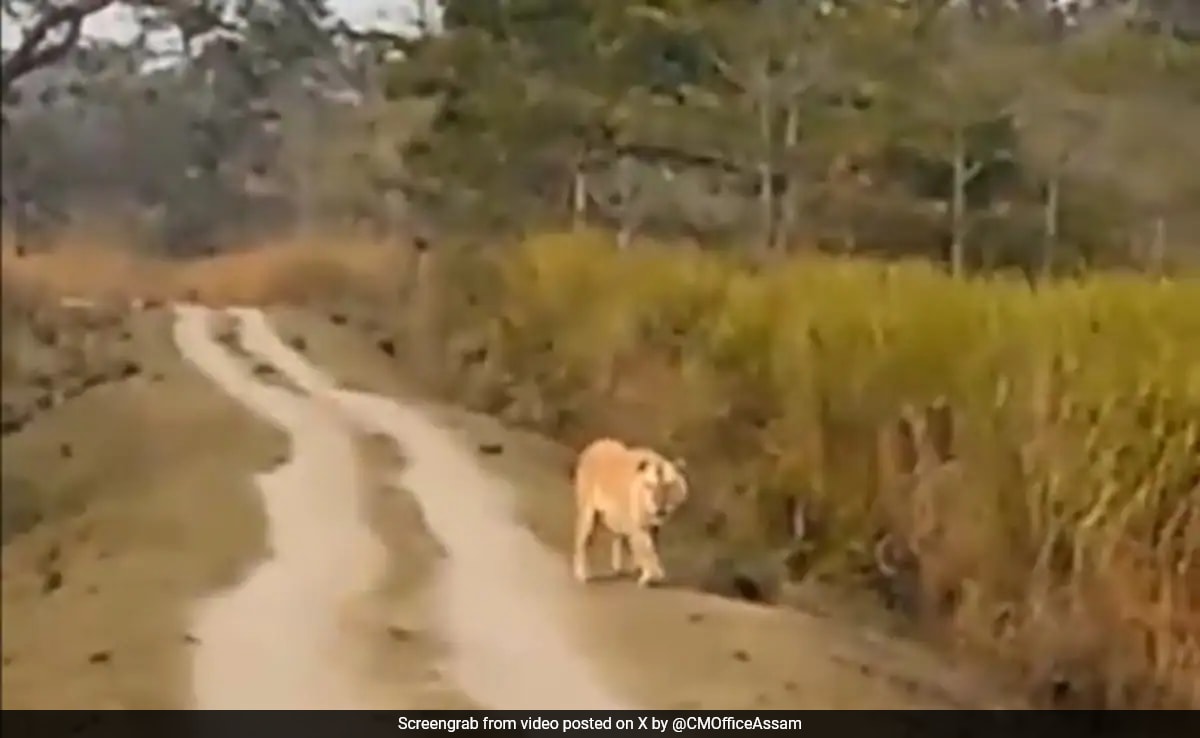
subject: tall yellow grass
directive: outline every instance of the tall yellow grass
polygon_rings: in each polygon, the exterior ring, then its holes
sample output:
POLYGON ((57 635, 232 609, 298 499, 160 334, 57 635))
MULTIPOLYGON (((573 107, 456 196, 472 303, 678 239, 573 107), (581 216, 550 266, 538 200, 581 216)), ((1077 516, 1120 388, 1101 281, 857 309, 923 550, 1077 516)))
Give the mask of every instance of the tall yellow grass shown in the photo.
POLYGON ((458 387, 473 387, 494 407, 571 439, 612 432, 689 456, 707 509, 719 511, 728 545, 779 544, 785 497, 799 497, 820 524, 810 570, 848 577, 872 563, 871 543, 881 531, 912 542, 919 614, 958 639, 1020 667, 1032 684, 1095 704, 1200 706, 1200 281, 1155 282, 1128 275, 1104 276, 1037 289, 1014 279, 951 280, 929 265, 805 259, 754 272, 716 256, 649 244, 619 253, 603 233, 535 237, 491 263, 473 260, 450 270, 439 320, 452 345, 485 346, 487 363, 458 362, 458 387), (952 459, 942 459, 938 493, 922 492, 924 481, 895 487, 877 449, 906 406, 924 407, 941 399, 953 410, 952 459), (933 532, 918 541, 909 534, 917 529, 933 532))

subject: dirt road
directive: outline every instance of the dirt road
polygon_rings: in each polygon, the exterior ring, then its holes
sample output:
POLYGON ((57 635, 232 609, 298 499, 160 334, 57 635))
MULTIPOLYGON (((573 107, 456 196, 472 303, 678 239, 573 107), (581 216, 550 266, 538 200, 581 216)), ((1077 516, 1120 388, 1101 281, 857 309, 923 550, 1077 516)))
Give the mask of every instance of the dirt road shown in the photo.
POLYGON ((197 706, 213 709, 367 709, 364 685, 356 683, 345 630, 338 621, 344 603, 365 592, 381 575, 384 551, 365 530, 354 493, 356 460, 350 436, 313 402, 283 389, 258 382, 211 336, 208 310, 180 306, 174 337, 182 354, 221 388, 290 435, 291 460, 257 479, 268 518, 268 540, 272 555, 236 588, 199 606, 194 631, 198 639, 193 679, 197 706))
POLYGON ((291 460, 258 480, 269 519, 273 556, 231 591, 198 606, 195 693, 198 708, 389 708, 426 706, 365 675, 361 622, 345 616, 381 576, 386 553, 366 520, 353 446, 355 433, 381 434, 395 442, 406 463, 395 482, 411 493, 446 554, 436 571, 431 619, 448 647, 449 678, 474 703, 487 708, 532 709, 671 707, 932 708, 977 705, 979 700, 954 691, 954 675, 934 661, 866 641, 810 616, 727 601, 690 592, 641 590, 631 586, 581 587, 573 582, 561 557, 538 540, 515 515, 511 482, 479 461, 475 448, 420 407, 383 396, 346 391, 280 340, 260 310, 236 310, 243 350, 276 369, 295 390, 269 385, 242 366, 209 332, 207 309, 180 306, 175 337, 182 353, 214 382, 292 437, 291 460))
POLYGON ((351 434, 354 429, 388 435, 401 447, 408 462, 399 482, 415 494, 449 557, 440 575, 435 600, 446 635, 452 643, 451 666, 457 682, 473 700, 486 707, 531 709, 551 704, 561 708, 616 709, 628 706, 612 695, 569 641, 556 608, 569 583, 535 540, 492 503, 502 491, 449 436, 417 413, 385 398, 343 391, 282 344, 259 311, 239 310, 243 349, 269 362, 306 393, 301 395, 256 381, 209 333, 207 310, 181 306, 176 337, 182 354, 233 396, 291 434, 292 460, 258 480, 267 509, 273 557, 235 589, 199 608, 195 684, 197 705, 211 709, 285 708, 368 708, 372 686, 363 683, 346 653, 354 653, 352 630, 338 622, 338 614, 382 577, 383 550, 363 518, 351 434))

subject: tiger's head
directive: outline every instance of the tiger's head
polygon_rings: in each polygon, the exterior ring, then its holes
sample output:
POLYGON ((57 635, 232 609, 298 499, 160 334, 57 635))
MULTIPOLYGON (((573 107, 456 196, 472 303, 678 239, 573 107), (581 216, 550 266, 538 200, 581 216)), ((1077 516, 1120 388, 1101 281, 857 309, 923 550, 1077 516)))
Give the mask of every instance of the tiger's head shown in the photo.
POLYGON ((635 451, 638 456, 635 483, 638 487, 638 498, 644 506, 652 525, 659 525, 676 512, 686 501, 689 491, 688 484, 684 474, 685 463, 680 459, 670 460, 653 451, 642 448, 635 451))

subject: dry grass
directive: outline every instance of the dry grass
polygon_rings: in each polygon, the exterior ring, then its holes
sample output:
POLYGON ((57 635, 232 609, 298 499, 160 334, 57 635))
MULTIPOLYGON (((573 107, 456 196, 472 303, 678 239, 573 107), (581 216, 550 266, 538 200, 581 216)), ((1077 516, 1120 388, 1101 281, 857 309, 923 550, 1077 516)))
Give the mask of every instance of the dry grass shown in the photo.
POLYGON ((799 576, 879 583, 897 604, 930 630, 1017 668, 1047 703, 1140 706, 1200 704, 1200 373, 1200 291, 1194 281, 1154 283, 1123 275, 1035 290, 1008 280, 955 282, 924 266, 804 260, 759 273, 716 257, 649 245, 621 255, 601 236, 569 235, 537 238, 489 263, 479 259, 448 266, 436 320, 447 347, 442 374, 446 386, 485 409, 577 444, 598 434, 615 434, 691 458, 698 495, 691 512, 695 533, 753 561, 775 555, 799 576), (807 541, 789 542, 788 525, 797 504, 806 512, 807 541))
POLYGON ((175 277, 176 289, 186 293, 194 292, 202 303, 217 305, 248 304, 292 304, 313 301, 331 301, 348 294, 362 293, 375 298, 399 295, 406 270, 407 249, 388 249, 352 236, 327 236, 311 241, 293 241, 262 245, 250 250, 222 255, 185 266, 175 277))
POLYGON ((688 456, 698 492, 687 516, 696 557, 704 550, 816 580, 875 586, 930 632, 1010 666, 1046 705, 1200 706, 1200 408, 1200 294, 1194 279, 1157 283, 1119 274, 1035 290, 1008 279, 954 281, 923 265, 804 259, 760 271, 710 255, 650 244, 618 254, 602 234, 575 234, 535 238, 517 248, 440 254, 421 302, 401 302, 377 272, 359 284, 352 266, 336 267, 337 279, 292 266, 286 249, 225 257, 203 270, 209 294, 332 305, 330 332, 354 324, 374 341, 391 340, 391 357, 428 362, 438 387, 471 406, 576 445, 603 432, 688 456), (789 524, 799 503, 807 521, 804 541, 790 541, 789 524))
MULTIPOLYGON (((3 550, 3 702, 8 709, 176 709, 190 706, 190 652, 196 642, 188 632, 188 609, 197 597, 235 582, 265 551, 265 520, 251 480, 254 473, 284 458, 285 438, 255 420, 182 363, 171 347, 169 314, 152 312, 122 317, 131 350, 145 368, 138 376, 97 386, 42 413, 3 442, 5 544, 3 550)), ((55 385, 66 381, 54 362, 44 359, 41 370, 55 385)), ((6 390, 19 386, 23 374, 6 372, 6 390)), ((39 319, 52 324, 56 309, 42 304, 39 319)), ((16 367, 28 368, 33 354, 24 354, 16 367)), ((5 323, 6 350, 10 334, 20 323, 5 323)))
POLYGON ((99 388, 144 376, 157 382, 159 372, 147 364, 146 359, 161 360, 165 348, 161 336, 145 327, 156 323, 157 315, 151 312, 132 315, 121 306, 105 305, 86 309, 65 307, 42 293, 5 275, 0 313, 3 319, 2 371, 4 426, 5 435, 17 431, 33 418, 66 402, 99 388))
POLYGON ((142 256, 103 240, 68 238, 49 250, 20 255, 10 248, 0 249, 0 268, 12 280, 50 294, 101 300, 128 300, 135 297, 152 300, 178 299, 215 306, 247 304, 281 304, 336 300, 341 296, 353 294, 376 299, 398 296, 404 288, 412 257, 409 249, 384 247, 353 234, 325 234, 316 238, 282 240, 195 261, 172 261, 142 256))
POLYGON ((157 260, 138 256, 133 252, 95 239, 84 242, 70 242, 59 248, 20 255, 11 248, 0 249, 0 269, 8 280, 47 294, 105 301, 126 301, 135 296, 153 299, 164 299, 173 294, 170 265, 157 260))
POLYGON ((329 373, 340 385, 349 389, 394 395, 411 393, 414 389, 410 380, 396 363, 402 354, 390 355, 380 347, 381 343, 389 346, 397 342, 398 328, 390 327, 366 306, 355 310, 339 307, 324 313, 304 308, 282 307, 270 311, 272 324, 286 342, 294 344, 299 339, 303 342, 305 355, 319 358, 321 368, 329 373))

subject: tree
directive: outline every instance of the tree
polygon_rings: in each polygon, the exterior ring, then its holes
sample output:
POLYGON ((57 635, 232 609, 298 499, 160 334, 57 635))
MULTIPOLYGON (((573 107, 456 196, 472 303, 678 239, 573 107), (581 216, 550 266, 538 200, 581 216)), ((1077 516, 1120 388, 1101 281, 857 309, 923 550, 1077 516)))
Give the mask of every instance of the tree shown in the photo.
POLYGON ((1200 200, 1200 145, 1193 132, 1200 129, 1200 109, 1171 100, 1148 96, 1121 100, 1111 105, 1110 124, 1102 143, 1106 155, 1089 163, 1090 175, 1098 180, 1106 180, 1118 186, 1144 220, 1143 232, 1149 231, 1138 259, 1155 271, 1162 271, 1169 260, 1170 224, 1175 217, 1191 212, 1200 200))
MULTIPOLYGON (((7 97, 18 80, 37 70, 60 62, 79 45, 85 20, 113 7, 124 6, 138 11, 138 21, 150 27, 175 26, 183 37, 185 51, 189 48, 190 40, 214 29, 228 27, 222 12, 223 3, 219 0, 72 0, 62 3, 50 4, 36 0, 5 0, 2 9, 7 18, 25 27, 21 41, 13 52, 5 56, 0 67, 0 93, 7 97)), ((314 3, 310 0, 296 4, 307 8, 314 3)))
MULTIPOLYGON (((1048 107, 1043 97, 1041 116, 1030 110, 1031 126, 1027 136, 1032 138, 1037 129, 1058 128, 1059 147, 1070 146, 1066 173, 1120 192, 1127 205, 1142 219, 1137 230, 1149 234, 1141 261, 1159 269, 1166 260, 1170 222, 1188 214, 1200 196, 1197 192, 1200 149, 1192 132, 1200 122, 1200 48, 1162 32, 1148 33, 1119 26, 1104 28, 1067 48, 1058 61, 1057 74, 1045 76, 1066 87, 1048 107)), ((1045 163, 1045 140, 1040 163, 1045 163)))
POLYGON ((55 63, 63 58, 78 44, 84 20, 112 5, 116 0, 78 0, 69 4, 52 6, 41 9, 39 14, 32 0, 11 0, 0 7, 6 15, 19 20, 32 19, 17 48, 12 53, 5 56, 0 64, 0 96, 7 98, 17 80, 35 70, 55 63))
POLYGON ((970 188, 988 168, 1012 158, 1005 124, 1012 119, 1019 89, 1032 69, 1028 62, 1030 47, 1017 41, 1015 35, 1001 34, 993 21, 984 26, 960 14, 948 14, 938 26, 910 48, 911 65, 884 84, 884 101, 876 110, 896 127, 900 149, 906 150, 944 170, 946 183, 942 188, 949 233, 948 264, 953 275, 964 273, 969 225, 968 198, 970 188))
MULTIPOLYGON (((261 0, 229 8, 218 33, 193 35, 184 58, 150 68, 147 62, 160 56, 136 42, 128 46, 91 40, 66 54, 54 69, 23 79, 20 93, 12 94, 5 109, 13 123, 7 131, 4 161, 5 214, 30 223, 21 213, 78 213, 93 205, 113 214, 127 209, 145 216, 146 222, 172 251, 192 250, 232 230, 255 227, 306 212, 287 140, 297 132, 281 125, 284 110, 295 120, 297 111, 312 112, 340 105, 339 98, 359 94, 369 82, 366 66, 375 42, 342 42, 322 0, 299 3, 261 0), (31 147, 23 144, 39 139, 58 141, 31 147), (28 152, 18 167, 11 152, 28 152)), ((198 5, 157 7, 141 20, 145 34, 172 27, 180 12, 198 5)))
POLYGON ((1062 84, 1051 70, 1044 70, 1042 77, 1029 83, 1022 92, 1017 114, 1018 138, 1021 156, 1030 173, 1039 183, 1043 194, 1042 243, 1039 268, 1043 278, 1049 277, 1059 256, 1063 183, 1077 170, 1076 163, 1089 152, 1107 125, 1103 100, 1079 93, 1062 84))

